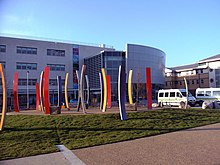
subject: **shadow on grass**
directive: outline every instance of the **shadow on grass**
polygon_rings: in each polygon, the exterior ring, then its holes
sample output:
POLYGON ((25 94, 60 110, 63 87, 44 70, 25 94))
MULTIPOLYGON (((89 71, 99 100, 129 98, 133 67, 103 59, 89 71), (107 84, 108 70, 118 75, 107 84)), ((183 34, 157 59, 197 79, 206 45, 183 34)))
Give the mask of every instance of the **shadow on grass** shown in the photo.
POLYGON ((169 131, 167 132, 175 131, 183 129, 193 128, 191 127, 174 128, 151 128, 153 127, 145 128, 88 128, 80 127, 74 128, 70 127, 62 128, 55 129, 57 128, 45 128, 41 127, 43 128, 5 128, 6 131, 43 131, 47 130, 56 131, 169 131))

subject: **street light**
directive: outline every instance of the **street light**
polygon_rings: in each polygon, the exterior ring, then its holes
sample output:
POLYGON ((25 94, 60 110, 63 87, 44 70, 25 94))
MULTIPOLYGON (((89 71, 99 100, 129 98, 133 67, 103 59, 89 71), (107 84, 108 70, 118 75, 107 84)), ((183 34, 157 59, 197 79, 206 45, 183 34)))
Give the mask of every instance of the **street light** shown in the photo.
POLYGON ((29 79, 28 75, 29 77, 29 71, 27 71, 27 109, 29 109, 29 88, 28 87, 29 79))

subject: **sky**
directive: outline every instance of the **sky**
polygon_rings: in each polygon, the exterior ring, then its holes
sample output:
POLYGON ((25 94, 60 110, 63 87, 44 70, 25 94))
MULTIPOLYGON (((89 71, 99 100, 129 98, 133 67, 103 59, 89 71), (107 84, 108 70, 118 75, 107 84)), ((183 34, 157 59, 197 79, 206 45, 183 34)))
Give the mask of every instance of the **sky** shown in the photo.
POLYGON ((144 45, 158 48, 166 53, 166 66, 169 67, 191 64, 208 57, 220 54, 220 0, 129 0, 0 0, 0 35, 21 36, 54 40, 90 43, 111 45, 117 50, 125 50, 126 43, 144 45))

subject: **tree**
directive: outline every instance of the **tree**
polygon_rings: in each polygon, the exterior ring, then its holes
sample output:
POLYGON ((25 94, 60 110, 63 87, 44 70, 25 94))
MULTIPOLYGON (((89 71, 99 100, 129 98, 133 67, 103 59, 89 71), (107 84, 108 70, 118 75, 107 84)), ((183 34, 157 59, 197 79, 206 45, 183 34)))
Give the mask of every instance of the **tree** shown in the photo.
POLYGON ((138 66, 136 70, 136 75, 135 73, 136 77, 136 83, 134 83, 134 87, 135 99, 135 110, 136 112, 138 107, 139 101, 139 97, 145 98, 144 89, 144 85, 145 84, 141 83, 142 78, 140 72, 140 67, 138 66))

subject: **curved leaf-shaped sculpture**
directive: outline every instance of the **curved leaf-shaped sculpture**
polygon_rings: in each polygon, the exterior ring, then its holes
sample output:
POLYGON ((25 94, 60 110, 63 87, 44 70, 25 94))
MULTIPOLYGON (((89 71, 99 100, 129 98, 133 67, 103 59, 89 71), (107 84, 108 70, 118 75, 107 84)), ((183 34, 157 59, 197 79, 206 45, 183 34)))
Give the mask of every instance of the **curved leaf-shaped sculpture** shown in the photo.
POLYGON ((108 75, 106 76, 107 84, 107 108, 111 108, 111 82, 110 75, 108 75))
POLYGON ((103 80, 102 75, 103 74, 99 73, 100 83, 100 94, 101 92, 100 101, 100 110, 102 110, 103 104, 103 95, 104 97, 103 90, 104 92, 103 87, 103 80))
POLYGON ((62 103, 61 104, 62 100, 62 87, 61 76, 57 76, 58 92, 58 102, 57 106, 61 107, 62 103))
POLYGON ((40 75, 40 82, 39 86, 40 94, 40 107, 41 111, 44 111, 44 105, 43 92, 43 85, 44 71, 42 71, 40 75))
POLYGON ((66 108, 69 109, 68 95, 68 88, 67 90, 68 84, 68 75, 70 74, 66 73, 65 82, 65 96, 66 108))
POLYGON ((86 66, 87 65, 83 65, 82 67, 80 79, 79 84, 78 100, 77 110, 78 112, 81 106, 83 110, 83 113, 86 113, 84 99, 84 77, 86 66))
POLYGON ((132 93, 132 75, 133 71, 131 70, 129 71, 128 82, 128 93, 129 103, 132 104, 133 104, 132 93))
POLYGON ((50 114, 50 109, 49 94, 49 75, 50 67, 48 66, 47 65, 44 69, 43 84, 44 88, 43 86, 43 96, 44 104, 45 114, 50 114))
POLYGON ((15 112, 19 112, 19 108, 18 95, 18 72, 16 72, 14 73, 13 88, 13 92, 14 100, 13 98, 14 102, 14 110, 15 112))
POLYGON ((106 76, 104 68, 101 69, 103 81, 103 85, 104 89, 103 87, 104 93, 103 91, 104 95, 103 100, 103 104, 102 111, 105 112, 106 111, 107 103, 107 85, 106 76))
POLYGON ((40 109, 40 94, 39 85, 37 82, 35 86, 36 88, 36 110, 39 111, 40 109))
POLYGON ((121 120, 125 120, 127 119, 125 106, 126 96, 126 82, 125 67, 120 65, 119 67, 118 80, 118 91, 119 107, 121 120))
POLYGON ((2 113, 0 126, 0 130, 1 132, 4 128, 4 126, 6 118, 6 112, 7 102, 6 97, 7 99, 6 93, 6 89, 5 78, 3 68, 1 62, 0 64, 0 71, 2 82, 2 90, 3 94, 2 107, 2 113))

